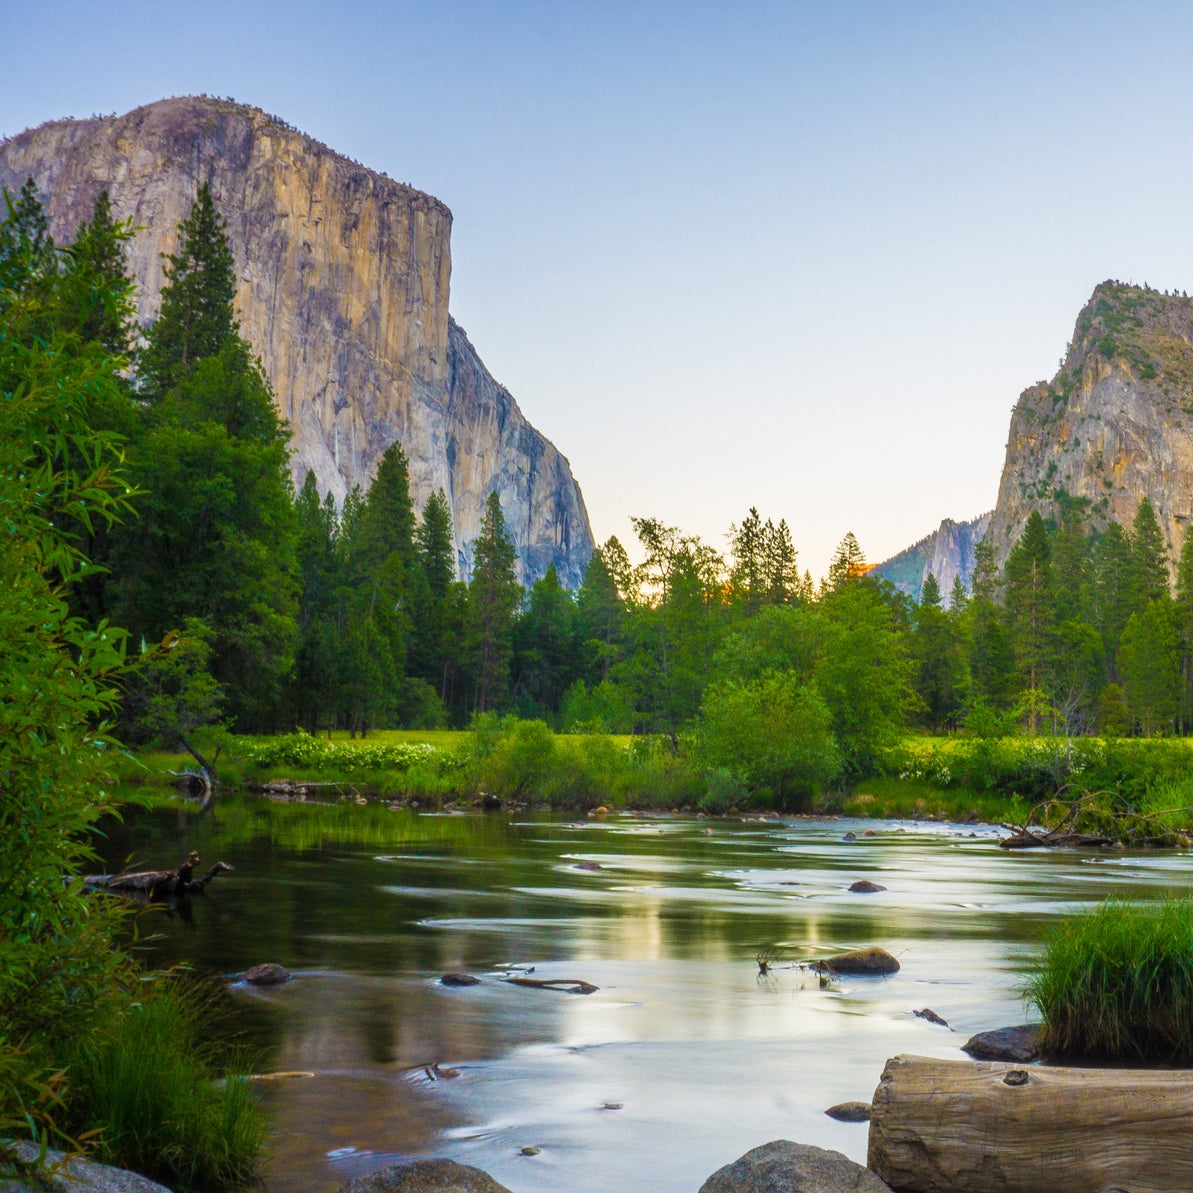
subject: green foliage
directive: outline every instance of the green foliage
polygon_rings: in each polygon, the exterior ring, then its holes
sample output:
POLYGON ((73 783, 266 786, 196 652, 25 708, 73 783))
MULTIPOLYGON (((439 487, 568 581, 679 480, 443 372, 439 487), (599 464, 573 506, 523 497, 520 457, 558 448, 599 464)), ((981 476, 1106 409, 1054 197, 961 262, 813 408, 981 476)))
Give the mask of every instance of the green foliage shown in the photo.
POLYGON ((242 751, 245 762, 254 768, 269 769, 287 766, 304 769, 334 769, 349 777, 360 771, 377 769, 406 770, 413 766, 431 763, 450 767, 453 763, 452 757, 428 743, 392 741, 384 742, 339 742, 299 733, 271 737, 251 744, 242 751))
POLYGON ((469 588, 469 610, 466 645, 475 676, 475 709, 482 713, 506 701, 510 681, 509 670, 513 652, 512 635, 513 618, 522 598, 522 590, 515 575, 515 551, 508 537, 498 494, 495 490, 489 494, 480 533, 474 547, 473 575, 469 588))
POLYGON ((142 983, 141 996, 108 1021, 88 1040, 77 1043, 71 1061, 71 1085, 67 1101, 68 1121, 78 1129, 99 1127, 96 1158, 116 1166, 131 1168, 182 1193, 216 1193, 257 1184, 265 1123, 244 1077, 226 1073, 226 1059, 207 1034, 216 1011, 216 991, 205 994, 175 978, 142 983))
POLYGON ((1111 900, 1087 914, 1070 917, 1052 934, 1027 986, 1027 997, 1042 1013, 1045 1051, 1056 1056, 1186 1064, 1193 1059, 1193 903, 1184 899, 1167 901, 1156 908, 1111 900))
POLYGON ((803 682, 794 672, 771 672, 753 681, 724 680, 711 684, 704 693, 699 734, 699 752, 708 771, 727 770, 747 791, 769 788, 782 803, 809 795, 834 777, 841 762, 832 731, 832 717, 814 682, 803 682))
POLYGON ((219 355, 222 349, 237 336, 238 325, 233 308, 236 284, 233 258, 227 239, 227 224, 216 210, 208 183, 202 183, 190 211, 179 228, 179 250, 166 258, 160 313, 149 334, 148 343, 140 361, 142 389, 152 398, 161 398, 184 379, 199 361, 219 355))

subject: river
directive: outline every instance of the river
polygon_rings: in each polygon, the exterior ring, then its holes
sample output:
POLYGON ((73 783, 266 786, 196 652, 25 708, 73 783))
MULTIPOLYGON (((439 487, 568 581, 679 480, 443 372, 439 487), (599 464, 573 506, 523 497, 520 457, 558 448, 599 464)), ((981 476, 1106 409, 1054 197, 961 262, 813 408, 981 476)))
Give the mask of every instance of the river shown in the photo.
POLYGON ((837 1101, 870 1099, 887 1057, 904 1053, 956 1058, 971 1032, 1025 1021, 1022 984, 1032 954, 1058 917, 1110 895, 1151 900, 1186 891, 1193 860, 1174 853, 1005 852, 997 848, 998 830, 983 826, 784 818, 761 821, 619 816, 579 820, 545 814, 419 814, 378 805, 286 803, 229 794, 206 813, 129 811, 123 824, 109 825, 103 851, 110 865, 173 866, 191 849, 232 864, 189 909, 151 910, 139 923, 149 957, 231 976, 261 962, 281 962, 295 975, 284 987, 232 989, 259 1071, 305 1074, 259 1083, 272 1122, 268 1193, 320 1193, 396 1160, 436 1154, 476 1165, 518 1193, 633 1191, 693 1193, 711 1172, 758 1144, 781 1137, 837 1149, 864 1163, 867 1127, 832 1121, 822 1112, 837 1101), (842 978, 827 985, 794 964, 873 943, 894 952, 903 968, 889 978, 842 978), (514 967, 533 968, 533 978, 578 978, 600 987, 589 996, 520 987, 502 980, 514 967), (453 989, 438 982, 450 970, 474 974, 479 985, 453 989), (769 946, 778 953, 770 974, 760 975, 755 954, 769 946), (848 891, 857 878, 888 888, 870 895, 848 891), (949 1022, 948 1030, 913 1015, 927 1006, 949 1022), (425 1070, 436 1064, 459 1075, 434 1079, 425 1070))

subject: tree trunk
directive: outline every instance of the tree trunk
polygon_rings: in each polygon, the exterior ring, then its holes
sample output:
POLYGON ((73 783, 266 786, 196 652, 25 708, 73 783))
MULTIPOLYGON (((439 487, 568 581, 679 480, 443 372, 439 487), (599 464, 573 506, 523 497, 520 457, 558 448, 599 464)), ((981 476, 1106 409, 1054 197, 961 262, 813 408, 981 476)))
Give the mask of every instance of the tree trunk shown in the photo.
POLYGON ((1073 1069, 994 1062, 947 1061, 906 1055, 889 1059, 874 1096, 869 1137, 868 1166, 894 1190, 929 1193, 1039 1193, 1042 1189, 1068 1193, 1167 1193, 1193 1189, 1193 1150, 1188 1143, 1193 1127, 1193 1072, 1168 1070, 1073 1069))

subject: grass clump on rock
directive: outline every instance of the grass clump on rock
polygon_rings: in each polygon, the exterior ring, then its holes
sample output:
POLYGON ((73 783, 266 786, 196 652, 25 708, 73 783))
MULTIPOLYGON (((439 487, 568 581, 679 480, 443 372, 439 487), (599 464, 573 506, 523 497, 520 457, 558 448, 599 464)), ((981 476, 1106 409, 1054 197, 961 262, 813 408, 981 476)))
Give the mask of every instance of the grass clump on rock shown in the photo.
POLYGON ((1043 1020, 1042 1051, 1052 1056, 1193 1063, 1193 901, 1186 898, 1149 906, 1109 900, 1091 912, 1067 920, 1050 938, 1026 989, 1028 999, 1039 1009, 1043 1020))

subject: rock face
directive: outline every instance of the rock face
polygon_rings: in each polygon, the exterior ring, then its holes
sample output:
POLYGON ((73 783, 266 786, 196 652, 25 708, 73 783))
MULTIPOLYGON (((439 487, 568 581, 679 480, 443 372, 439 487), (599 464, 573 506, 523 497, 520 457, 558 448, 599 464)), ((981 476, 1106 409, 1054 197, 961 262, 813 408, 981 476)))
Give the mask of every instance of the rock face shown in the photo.
POLYGON ((986 513, 970 521, 960 522, 945 518, 937 529, 897 555, 875 567, 875 573, 888 579, 900 590, 919 600, 924 580, 931 573, 936 579, 946 605, 954 582, 959 577, 968 589, 974 566, 974 549, 987 530, 992 514, 986 513))
POLYGON ((577 585, 593 545, 584 502, 564 457, 524 419, 511 395, 490 377, 467 338, 448 316, 451 213, 439 200, 366 169, 259 110, 210 97, 162 100, 119 117, 51 122, 0 143, 0 184, 15 190, 31 175, 42 194, 56 239, 67 242, 106 186, 116 218, 129 218, 139 230, 128 250, 143 322, 156 316, 163 277, 161 254, 177 248, 177 229, 202 182, 207 182, 227 223, 239 280, 237 299, 243 333, 259 353, 293 437, 292 467, 297 484, 314 470, 321 488, 341 501, 353 485, 367 486, 386 447, 399 440, 407 454, 416 509, 442 487, 453 511, 460 574, 467 576, 485 499, 496 488, 527 583, 554 563, 564 584, 577 585))
POLYGON ((1099 284, 1079 316, 1061 368, 1053 379, 1024 390, 1013 412, 996 508, 987 531, 1001 565, 1020 534, 1033 508, 1052 518, 1066 497, 1085 501, 1092 528, 1102 528, 1111 518, 1128 528, 1144 496, 1151 500, 1175 562, 1193 509, 1193 299, 1110 281, 1099 284))

